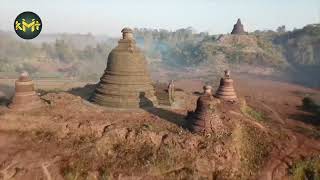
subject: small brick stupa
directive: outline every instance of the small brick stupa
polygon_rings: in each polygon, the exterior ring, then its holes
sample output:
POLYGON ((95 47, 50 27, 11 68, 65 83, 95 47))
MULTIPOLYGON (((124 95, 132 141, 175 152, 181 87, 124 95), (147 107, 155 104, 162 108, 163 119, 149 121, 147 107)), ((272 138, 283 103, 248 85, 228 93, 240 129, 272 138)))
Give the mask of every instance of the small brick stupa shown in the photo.
POLYGON ((15 93, 12 99, 12 101, 9 105, 9 108, 15 110, 22 111, 26 111, 32 109, 39 108, 44 105, 40 98, 35 91, 34 84, 32 80, 27 72, 22 72, 18 80, 16 80, 15 85, 15 93))
POLYGON ((244 27, 243 24, 242 24, 240 19, 238 19, 236 24, 235 24, 231 33, 231 34, 236 35, 244 35, 248 34, 248 33, 244 31, 244 27))
POLYGON ((129 28, 124 28, 122 31, 122 38, 118 42, 118 46, 110 52, 108 59, 107 67, 97 86, 97 87, 91 99, 94 103, 105 106, 116 108, 131 108, 150 107, 156 104, 157 101, 155 95, 154 88, 151 83, 151 79, 147 69, 146 59, 141 51, 136 45, 136 43, 133 37, 133 31, 129 28))
POLYGON ((211 130, 211 122, 213 122, 213 119, 219 118, 214 114, 214 106, 219 103, 219 100, 213 97, 212 94, 212 87, 210 86, 204 86, 204 94, 199 97, 197 101, 197 105, 195 111, 193 112, 188 112, 188 114, 186 118, 186 124, 187 128, 191 130, 193 132, 210 132, 211 130))
POLYGON ((220 81, 220 85, 215 95, 215 97, 220 98, 218 99, 229 100, 236 100, 237 98, 237 96, 233 85, 233 81, 230 76, 230 71, 228 70, 225 71, 225 75, 220 81))

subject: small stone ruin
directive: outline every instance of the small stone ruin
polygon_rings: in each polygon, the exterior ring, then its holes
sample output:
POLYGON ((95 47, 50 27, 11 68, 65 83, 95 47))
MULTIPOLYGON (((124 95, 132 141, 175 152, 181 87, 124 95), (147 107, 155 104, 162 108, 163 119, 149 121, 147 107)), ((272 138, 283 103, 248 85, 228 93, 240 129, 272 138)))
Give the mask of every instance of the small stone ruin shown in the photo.
POLYGON ((172 80, 167 84, 161 83, 157 83, 156 86, 156 95, 158 103, 158 105, 163 106, 173 106, 175 103, 177 99, 176 100, 176 95, 174 81, 172 80))
POLYGON ((170 104, 173 104, 175 100, 175 89, 174 82, 172 79, 170 83, 169 83, 167 91, 168 91, 169 100, 170 104))
POLYGON ((37 94, 35 90, 33 81, 32 80, 27 72, 22 72, 18 80, 15 81, 15 93, 9 106, 10 109, 21 111, 26 111, 32 109, 38 108, 43 106, 44 104, 40 98, 37 94))
POLYGON ((236 100, 237 98, 237 96, 233 85, 233 81, 230 76, 230 71, 228 70, 226 70, 223 78, 221 78, 219 87, 215 95, 215 97, 220 98, 218 99, 229 100, 236 100))
POLYGON ((186 118, 186 127, 192 131, 193 132, 198 132, 196 133, 205 132, 211 132, 211 127, 212 127, 211 123, 215 121, 215 120, 220 118, 218 116, 215 112, 215 107, 220 101, 212 96, 212 87, 210 86, 204 86, 204 93, 198 98, 196 108, 194 112, 188 112, 188 114, 186 118))

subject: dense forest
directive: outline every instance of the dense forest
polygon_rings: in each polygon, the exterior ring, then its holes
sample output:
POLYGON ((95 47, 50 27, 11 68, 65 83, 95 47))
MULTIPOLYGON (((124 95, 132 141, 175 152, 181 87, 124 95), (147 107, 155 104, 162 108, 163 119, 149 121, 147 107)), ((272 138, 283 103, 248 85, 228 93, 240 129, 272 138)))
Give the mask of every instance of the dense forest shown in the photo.
MULTIPOLYGON (((301 29, 297 29, 292 31, 286 31, 285 26, 281 26, 275 31, 256 31, 245 35, 237 36, 228 34, 220 35, 210 35, 204 32, 199 33, 195 33, 192 28, 179 29, 175 31, 169 31, 161 29, 134 29, 135 38, 139 47, 143 49, 150 66, 155 65, 163 67, 178 68, 198 68, 211 66, 217 68, 223 67, 248 65, 254 67, 269 67, 281 71, 287 71, 288 69, 313 68, 320 66, 320 24, 309 25, 301 29)), ((35 77, 70 78, 84 80, 97 80, 105 68, 108 53, 116 46, 118 39, 105 37, 95 36, 91 34, 71 34, 43 35, 38 37, 37 41, 26 41, 20 40, 10 33, 0 31, 0 76, 9 76, 25 70, 29 71, 35 77)))
POLYGON ((15 74, 24 70, 28 71, 35 77, 69 78, 74 78, 76 77, 85 80, 96 79, 105 68, 107 55, 115 45, 114 42, 107 40, 103 42, 99 42, 91 35, 70 35, 64 34, 56 37, 56 39, 39 43, 31 43, 33 42, 19 40, 11 36, 9 36, 5 33, 1 33, 0 48, 0 73, 8 75, 15 74))

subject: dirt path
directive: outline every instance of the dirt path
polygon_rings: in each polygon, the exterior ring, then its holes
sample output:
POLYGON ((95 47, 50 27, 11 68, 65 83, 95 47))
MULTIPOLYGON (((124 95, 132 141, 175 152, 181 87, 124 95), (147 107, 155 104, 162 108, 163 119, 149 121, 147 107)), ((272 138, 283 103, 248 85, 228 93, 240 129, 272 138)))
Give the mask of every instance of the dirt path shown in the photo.
POLYGON ((267 109, 271 112, 272 112, 273 115, 276 119, 278 121, 282 124, 285 124, 285 122, 276 111, 271 108, 271 107, 264 103, 261 103, 263 107, 267 109))

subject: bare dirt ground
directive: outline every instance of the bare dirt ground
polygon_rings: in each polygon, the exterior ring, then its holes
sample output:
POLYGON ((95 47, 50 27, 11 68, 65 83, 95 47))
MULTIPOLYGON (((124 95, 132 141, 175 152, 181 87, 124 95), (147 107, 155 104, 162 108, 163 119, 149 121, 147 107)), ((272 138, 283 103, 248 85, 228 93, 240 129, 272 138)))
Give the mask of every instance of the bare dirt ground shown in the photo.
MULTIPOLYGON (((201 92, 203 83, 197 80, 185 80, 176 82, 176 87, 184 90, 185 94, 179 97, 185 101, 184 105, 177 109, 161 108, 145 109, 130 111, 108 109, 91 104, 80 97, 87 97, 92 89, 90 85, 85 88, 78 88, 68 92, 56 92, 43 95, 42 99, 49 103, 46 107, 28 112, 15 112, 8 109, 4 106, 0 106, 0 179, 9 179, 111 179, 192 179, 196 178, 215 179, 289 179, 288 170, 294 161, 320 154, 320 140, 319 119, 312 114, 301 109, 302 99, 306 94, 320 100, 320 91, 286 83, 267 80, 262 80, 242 75, 234 75, 235 84, 238 94, 246 100, 247 105, 266 115, 266 120, 258 121, 245 115, 230 105, 225 103, 221 118, 234 125, 234 130, 227 137, 203 136, 193 134, 181 127, 188 110, 194 110, 197 97, 193 92, 201 92), (251 141, 253 137, 257 137, 258 141, 251 141)), ((83 87, 86 83, 54 82, 37 82, 37 87, 52 87, 62 90, 66 90, 72 87, 83 87)), ((8 98, 12 93, 12 82, 4 80, 0 82, 0 90, 3 96, 8 98)))
POLYGON ((236 87, 239 93, 246 97, 247 102, 252 106, 265 112, 270 118, 275 123, 281 124, 279 131, 285 131, 290 135, 287 149, 280 149, 283 153, 276 152, 266 165, 261 175, 261 179, 270 179, 275 178, 283 179, 288 178, 285 170, 291 166, 294 160, 312 155, 319 155, 320 151, 319 130, 319 125, 320 119, 312 114, 313 113, 306 112, 301 109, 303 96, 309 96, 317 100, 320 100, 320 91, 316 89, 312 89, 292 84, 267 80, 254 79, 247 76, 239 76, 236 87))

